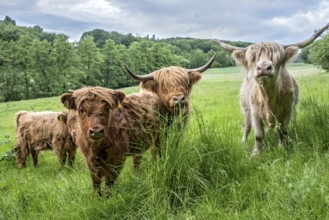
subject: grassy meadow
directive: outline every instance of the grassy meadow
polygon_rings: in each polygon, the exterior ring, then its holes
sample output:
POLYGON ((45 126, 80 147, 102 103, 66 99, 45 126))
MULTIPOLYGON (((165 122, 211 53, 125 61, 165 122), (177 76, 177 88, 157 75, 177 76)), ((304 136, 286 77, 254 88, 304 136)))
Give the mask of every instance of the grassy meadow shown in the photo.
MULTIPOLYGON (((9 152, 15 143, 15 133, 14 115, 18 110, 39 111, 51 110, 59 111, 64 109, 57 97, 15 102, 0 103, 0 219, 201 219, 329 219, 329 193, 329 73, 310 65, 302 64, 292 64, 288 67, 296 75, 300 88, 300 98, 296 116, 290 125, 289 134, 291 142, 287 149, 278 149, 277 133, 267 133, 261 153, 257 158, 249 158, 253 144, 253 133, 251 133, 247 143, 241 144, 242 130, 242 118, 239 105, 239 90, 244 75, 238 67, 211 69, 204 73, 200 82, 194 86, 191 96, 192 109, 190 123, 186 133, 172 132, 162 144, 162 157, 152 162, 148 151, 145 155, 140 168, 134 175, 131 168, 131 157, 127 159, 123 170, 112 189, 110 198, 106 199, 93 196, 91 182, 85 162, 79 151, 74 167, 61 167, 55 155, 50 151, 42 151, 39 156, 39 166, 35 169, 29 157, 26 169, 18 169, 9 152)), ((138 91, 138 87, 121 89, 127 93, 138 91)))

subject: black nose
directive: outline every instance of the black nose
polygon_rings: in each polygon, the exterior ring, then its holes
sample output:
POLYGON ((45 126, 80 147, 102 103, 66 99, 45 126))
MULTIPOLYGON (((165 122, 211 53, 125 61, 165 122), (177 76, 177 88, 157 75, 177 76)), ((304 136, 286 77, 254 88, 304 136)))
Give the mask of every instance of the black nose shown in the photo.
POLYGON ((176 105, 180 105, 185 103, 186 101, 186 99, 184 95, 177 95, 172 97, 173 101, 175 104, 176 105))
POLYGON ((104 128, 102 128, 97 127, 89 129, 89 134, 91 138, 98 139, 104 136, 104 128))
POLYGON ((272 64, 270 63, 260 63, 262 64, 258 64, 257 67, 257 73, 260 74, 267 74, 271 73, 271 72, 273 68, 272 64))

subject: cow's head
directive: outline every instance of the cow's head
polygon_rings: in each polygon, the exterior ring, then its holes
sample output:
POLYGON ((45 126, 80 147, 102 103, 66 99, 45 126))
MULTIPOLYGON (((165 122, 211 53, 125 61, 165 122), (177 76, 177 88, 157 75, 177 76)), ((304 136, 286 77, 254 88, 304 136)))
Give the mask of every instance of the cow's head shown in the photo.
POLYGON ((69 133, 70 133, 73 143, 75 143, 76 134, 78 125, 78 120, 77 111, 72 109, 70 109, 66 112, 63 112, 58 115, 57 118, 60 122, 64 123, 67 128, 69 133))
POLYGON ((253 44, 245 48, 233 46, 226 44, 222 41, 216 39, 212 40, 221 47, 227 51, 231 52, 233 57, 237 63, 241 64, 248 72, 251 72, 254 77, 257 81, 267 82, 268 81, 270 82, 276 79, 288 61, 292 59, 297 53, 299 49, 305 47, 310 44, 319 36, 329 27, 329 23, 320 29, 310 37, 302 42, 294 44, 286 45, 282 45, 278 43, 270 42, 261 43, 253 44))
POLYGON ((88 87, 76 90, 72 93, 64 93, 61 97, 61 101, 65 107, 71 110, 75 110, 77 112, 78 120, 78 131, 81 131, 84 137, 92 141, 101 141, 107 134, 107 129, 109 125, 113 110, 117 108, 124 98, 125 94, 119 91, 114 90, 101 87, 88 87))
POLYGON ((193 69, 188 69, 177 67, 172 66, 172 67, 163 68, 146 75, 138 75, 134 73, 126 66, 125 67, 128 73, 136 80, 141 82, 140 86, 142 90, 150 91, 156 94, 160 99, 162 103, 167 109, 169 112, 173 112, 176 109, 188 106, 189 102, 189 95, 191 91, 193 85, 198 82, 201 78, 201 73, 208 69, 214 61, 216 54, 208 61, 208 63, 201 67, 193 69))

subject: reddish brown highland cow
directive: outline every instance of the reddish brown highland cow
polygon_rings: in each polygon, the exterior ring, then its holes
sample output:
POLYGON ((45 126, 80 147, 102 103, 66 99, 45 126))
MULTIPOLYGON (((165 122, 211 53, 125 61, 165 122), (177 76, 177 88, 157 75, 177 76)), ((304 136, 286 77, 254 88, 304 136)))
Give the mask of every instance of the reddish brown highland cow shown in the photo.
POLYGON ((76 150, 76 146, 74 142, 76 126, 76 116, 75 111, 61 112, 34 112, 20 111, 16 113, 16 144, 15 148, 16 154, 16 161, 19 167, 25 167, 27 157, 31 152, 34 166, 38 166, 38 155, 41 150, 49 150, 53 149, 59 159, 60 163, 64 165, 67 159, 69 164, 73 165, 75 158, 76 150))
POLYGON ((113 184, 120 172, 127 155, 143 153, 150 146, 154 143, 158 142, 159 121, 158 116, 160 105, 159 99, 154 95, 150 93, 138 94, 133 94, 126 98, 124 93, 110 89, 99 87, 87 87, 75 91, 72 93, 66 93, 61 96, 61 100, 65 107, 71 110, 76 110, 78 113, 78 126, 76 138, 76 142, 83 154, 89 169, 93 185, 94 193, 102 194, 100 186, 103 178, 105 179, 106 192, 112 184, 113 184))
POLYGON ((240 103, 242 112, 244 117, 243 136, 242 140, 246 141, 252 125, 254 129, 254 138, 255 142, 252 156, 257 155, 260 150, 261 143, 265 135, 264 130, 264 124, 268 125, 269 129, 273 129, 277 121, 278 123, 279 145, 286 144, 288 126, 298 101, 298 94, 299 92, 297 83, 294 77, 287 69, 287 64, 297 53, 299 49, 305 47, 310 44, 328 28, 329 24, 327 24, 309 38, 302 42, 289 45, 283 45, 273 42, 268 42, 253 44, 245 48, 228 45, 218 39, 213 41, 223 48, 232 53, 233 58, 240 64, 246 72, 246 76, 242 85, 240 92, 240 103))

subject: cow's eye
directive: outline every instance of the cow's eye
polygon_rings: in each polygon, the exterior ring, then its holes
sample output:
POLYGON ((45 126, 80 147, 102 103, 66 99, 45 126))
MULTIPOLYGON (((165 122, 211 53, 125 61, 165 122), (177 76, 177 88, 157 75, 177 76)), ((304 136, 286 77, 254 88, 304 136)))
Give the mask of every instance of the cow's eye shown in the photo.
POLYGON ((111 106, 107 105, 105 107, 105 111, 107 114, 110 110, 110 107, 111 106))

